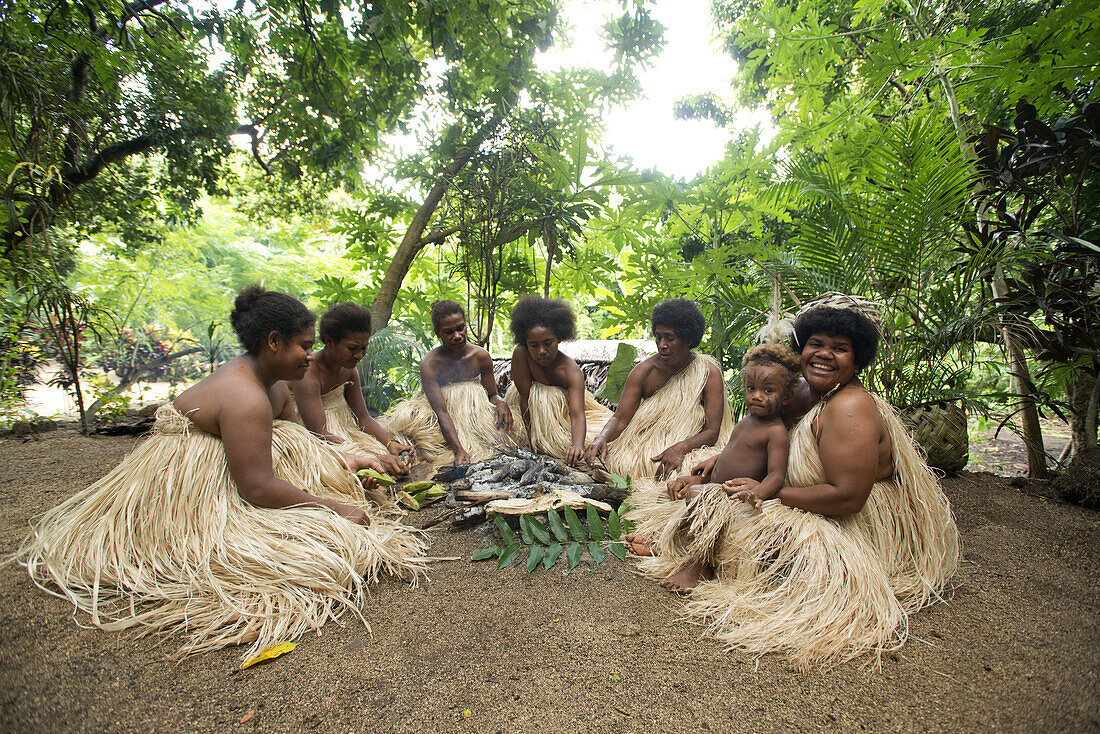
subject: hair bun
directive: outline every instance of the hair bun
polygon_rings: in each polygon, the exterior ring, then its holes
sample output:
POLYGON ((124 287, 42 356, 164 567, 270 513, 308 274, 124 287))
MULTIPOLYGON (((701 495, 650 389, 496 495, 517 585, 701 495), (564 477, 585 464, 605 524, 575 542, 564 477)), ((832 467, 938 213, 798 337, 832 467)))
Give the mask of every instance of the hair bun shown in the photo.
POLYGON ((267 292, 265 288, 258 284, 253 284, 243 289, 237 296, 234 301, 234 306, 230 316, 230 321, 235 331, 239 331, 245 316, 255 308, 259 301, 267 292))

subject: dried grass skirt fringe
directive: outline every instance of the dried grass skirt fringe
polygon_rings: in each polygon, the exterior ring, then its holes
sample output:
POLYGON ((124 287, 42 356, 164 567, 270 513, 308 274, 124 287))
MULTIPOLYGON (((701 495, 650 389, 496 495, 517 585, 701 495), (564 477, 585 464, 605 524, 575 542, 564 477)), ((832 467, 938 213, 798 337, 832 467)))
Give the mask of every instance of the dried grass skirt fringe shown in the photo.
MULTIPOLYGON (((516 425, 516 433, 527 433, 531 447, 539 453, 562 459, 571 444, 571 427, 567 389, 532 381, 529 396, 529 409, 532 424, 529 433, 521 418, 516 425)), ((589 391, 585 391, 585 416, 586 426, 585 446, 597 437, 613 413, 598 403, 589 391)), ((506 398, 514 416, 522 416, 518 389, 513 382, 508 388, 506 398)))
POLYGON ((337 447, 345 451, 368 454, 372 456, 388 452, 386 447, 373 436, 363 431, 345 396, 345 390, 348 384, 356 383, 347 383, 336 387, 321 396, 326 418, 326 427, 328 431, 340 437, 344 442, 337 447))
MULTIPOLYGON (((449 384, 441 390, 460 442, 474 463, 486 460, 496 453, 492 446, 515 442, 520 436, 514 431, 510 434, 496 427, 496 411, 479 380, 449 384)), ((401 441, 414 445, 422 459, 437 467, 453 462, 453 452, 442 435, 436 414, 422 391, 395 406, 379 420, 389 432, 401 441)), ((513 412, 514 426, 522 425, 517 412, 513 412)))
POLYGON ((19 552, 34 582, 48 592, 68 600, 90 616, 93 624, 109 631, 139 626, 145 632, 183 633, 188 637, 179 654, 207 651, 232 644, 251 643, 244 657, 315 630, 349 610, 360 618, 368 584, 384 573, 416 578, 423 573, 423 542, 410 529, 383 517, 364 499, 361 487, 328 448, 297 424, 276 421, 272 446, 274 474, 312 494, 361 507, 371 515, 371 527, 361 527, 322 507, 258 508, 243 500, 230 476, 221 439, 200 430, 173 408, 160 408, 154 432, 105 477, 42 516, 19 552))
MULTIPOLYGON (((707 355, 697 354, 690 364, 647 399, 642 401, 629 424, 619 437, 608 445, 607 465, 614 473, 635 479, 654 477, 658 463, 649 460, 670 446, 691 437, 704 429, 705 415, 702 398, 709 371, 709 365, 717 366, 715 361, 707 355)), ((724 446, 732 432, 733 422, 728 397, 723 394, 723 409, 717 446, 724 446)), ((685 458, 681 470, 690 471, 691 466, 685 458)))
MULTIPOLYGON (((945 584, 956 570, 959 554, 958 534, 947 499, 890 405, 874 396, 893 440, 895 477, 875 484, 864 508, 854 516, 831 518, 786 507, 775 500, 766 502, 761 512, 729 499, 718 485, 708 485, 692 505, 668 500, 663 482, 640 481, 631 500, 638 533, 654 539, 659 555, 641 560, 642 571, 656 579, 668 578, 694 558, 715 566, 716 579, 698 585, 686 607, 687 614, 708 625, 710 631, 725 643, 756 653, 783 651, 802 665, 831 664, 873 651, 897 648, 907 639, 907 615, 940 598, 945 584)), ((825 481, 820 459, 810 428, 820 406, 804 418, 794 430, 788 476, 789 486, 809 486, 825 481)))

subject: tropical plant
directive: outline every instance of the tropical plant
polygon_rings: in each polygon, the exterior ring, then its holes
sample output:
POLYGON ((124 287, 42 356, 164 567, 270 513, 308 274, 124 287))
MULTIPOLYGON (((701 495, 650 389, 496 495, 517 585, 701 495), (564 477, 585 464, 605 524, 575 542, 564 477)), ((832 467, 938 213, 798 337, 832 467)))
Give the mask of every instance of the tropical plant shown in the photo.
POLYGON ((621 537, 630 531, 614 509, 609 512, 606 529, 601 517, 592 505, 587 505, 584 523, 573 508, 565 506, 561 515, 554 509, 547 510, 545 523, 536 515, 519 515, 519 536, 499 513, 492 518, 504 544, 479 548, 473 552, 471 559, 475 561, 497 558, 497 568, 502 569, 513 564, 527 551, 525 566, 529 574, 541 566, 548 571, 564 554, 569 570, 575 568, 580 562, 586 549, 593 562, 598 565, 604 561, 607 551, 625 562, 626 549, 621 537))

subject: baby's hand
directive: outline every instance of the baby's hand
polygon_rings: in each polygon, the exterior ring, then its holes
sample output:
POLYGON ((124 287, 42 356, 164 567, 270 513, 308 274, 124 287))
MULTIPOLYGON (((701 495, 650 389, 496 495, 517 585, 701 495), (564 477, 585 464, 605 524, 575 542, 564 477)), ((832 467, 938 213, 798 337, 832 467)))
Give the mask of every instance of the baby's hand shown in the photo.
POLYGON ((743 501, 751 505, 758 510, 762 508, 763 501, 753 490, 743 490, 735 492, 730 495, 731 500, 738 500, 743 501))

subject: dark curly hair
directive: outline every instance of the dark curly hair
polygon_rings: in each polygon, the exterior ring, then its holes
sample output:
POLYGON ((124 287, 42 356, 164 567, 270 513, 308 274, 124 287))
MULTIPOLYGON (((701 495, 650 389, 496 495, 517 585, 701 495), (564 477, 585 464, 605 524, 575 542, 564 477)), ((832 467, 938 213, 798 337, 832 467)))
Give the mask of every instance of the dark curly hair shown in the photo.
POLYGON ((698 306, 692 301, 680 298, 664 300, 654 308, 651 317, 651 326, 654 330, 659 326, 666 326, 672 329, 680 339, 689 342, 691 348, 698 346, 706 329, 706 321, 698 306))
POLYGON ((516 345, 526 343, 528 331, 537 326, 542 326, 550 329, 559 341, 566 341, 576 338, 575 315, 570 304, 562 299, 549 299, 534 295, 524 295, 516 304, 511 313, 511 322, 510 326, 516 345))
POLYGON ((829 336, 846 336, 852 341, 855 365, 858 371, 870 364, 876 355, 880 338, 880 331, 870 319, 854 310, 845 308, 821 307, 807 311, 795 320, 792 346, 800 353, 804 350, 807 340, 816 333, 823 333, 829 336))
POLYGON ((434 332, 438 330, 443 319, 455 314, 461 314, 465 319, 466 315, 462 306, 453 300, 437 300, 431 304, 431 319, 434 332))
POLYGON ((242 290, 236 297, 230 319, 233 328, 247 352, 253 356, 259 355, 271 331, 287 341, 315 324, 315 315, 297 299, 280 292, 268 291, 259 285, 251 285, 242 290))
POLYGON ((798 354, 785 344, 771 343, 763 343, 750 348, 742 358, 742 375, 749 366, 765 366, 776 365, 784 370, 784 389, 787 396, 793 395, 798 386, 801 376, 801 361, 798 354))
POLYGON ((359 305, 349 302, 344 302, 333 306, 326 311, 321 318, 319 331, 321 340, 325 342, 339 342, 349 334, 358 333, 371 334, 371 316, 370 311, 359 305))

